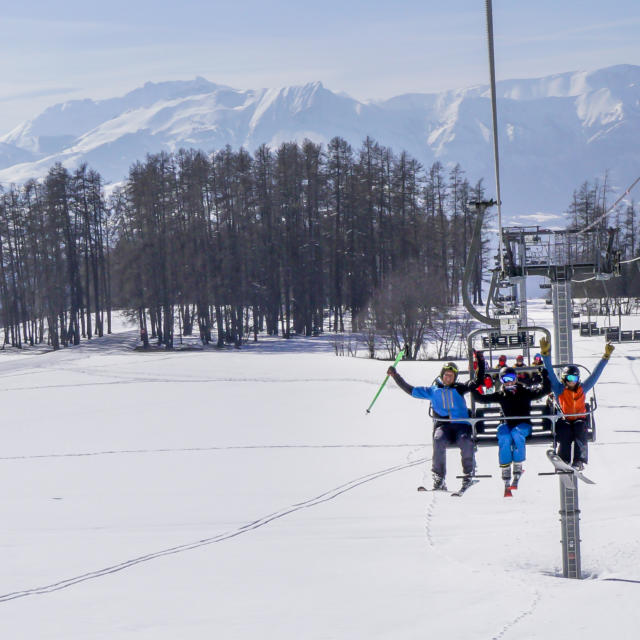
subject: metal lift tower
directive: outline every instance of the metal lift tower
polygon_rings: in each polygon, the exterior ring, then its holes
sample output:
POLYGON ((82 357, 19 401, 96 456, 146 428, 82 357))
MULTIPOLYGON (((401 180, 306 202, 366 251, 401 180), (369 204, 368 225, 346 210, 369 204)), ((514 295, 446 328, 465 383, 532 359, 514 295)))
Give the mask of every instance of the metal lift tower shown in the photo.
MULTIPOLYGON (((579 233, 569 230, 551 230, 536 227, 511 227, 503 229, 504 257, 504 272, 502 277, 512 284, 523 283, 529 274, 549 278, 552 296, 554 327, 554 362, 559 363, 569 363, 573 362, 572 335, 571 281, 592 278, 600 280, 609 279, 614 275, 615 263, 612 248, 615 229, 596 229, 579 233)), ((526 290, 526 285, 520 284, 520 316, 526 318, 526 290)))
MULTIPOLYGON (((567 230, 557 231, 535 227, 503 228, 504 270, 498 282, 514 284, 520 283, 520 318, 526 318, 526 276, 531 275, 544 276, 550 280, 553 307, 555 363, 564 364, 573 363, 571 285, 572 279, 585 279, 592 278, 603 280, 613 276, 616 268, 612 250, 614 231, 597 229, 579 234, 567 230)), ((560 508, 563 557, 563 575, 568 578, 581 579, 581 557, 580 548, 578 478, 574 474, 560 476, 560 508)))

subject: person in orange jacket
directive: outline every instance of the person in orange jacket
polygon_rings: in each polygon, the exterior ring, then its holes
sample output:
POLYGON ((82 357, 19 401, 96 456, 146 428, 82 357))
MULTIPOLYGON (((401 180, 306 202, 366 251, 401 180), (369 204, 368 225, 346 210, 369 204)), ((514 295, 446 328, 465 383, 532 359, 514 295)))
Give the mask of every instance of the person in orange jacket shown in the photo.
POLYGON ((602 358, 590 376, 584 381, 580 382, 580 369, 574 365, 564 366, 559 381, 552 367, 550 353, 551 347, 550 343, 546 338, 542 338, 540 344, 542 359, 547 370, 552 391, 555 395, 564 417, 556 422, 556 436, 558 443, 558 454, 562 460, 571 465, 577 470, 582 470, 588 461, 588 451, 585 397, 594 386, 604 369, 614 348, 611 343, 607 343, 602 358), (573 443, 573 462, 571 457, 573 443))

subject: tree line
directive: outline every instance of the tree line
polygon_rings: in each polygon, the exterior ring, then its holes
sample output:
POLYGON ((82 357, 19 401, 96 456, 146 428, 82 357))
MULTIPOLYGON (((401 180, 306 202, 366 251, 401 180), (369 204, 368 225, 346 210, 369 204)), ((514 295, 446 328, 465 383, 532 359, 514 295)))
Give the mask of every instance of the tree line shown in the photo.
MULTIPOLYGON (((421 326, 438 310, 458 304, 467 250, 475 219, 468 201, 484 197, 481 180, 472 186, 460 166, 446 170, 439 162, 425 169, 405 152, 398 154, 368 138, 356 152, 344 139, 335 138, 325 147, 310 141, 285 143, 275 150, 263 145, 253 153, 227 148, 208 154, 194 149, 150 155, 133 165, 125 182, 106 197, 100 175, 85 165, 71 172, 60 165, 53 166, 45 179, 3 191, 0 201, 0 301, 5 344, 20 345, 47 342, 56 349, 111 330, 111 308, 124 309, 139 322, 144 337, 171 349, 176 325, 184 336, 196 331, 204 343, 239 345, 263 331, 270 335, 316 335, 325 330, 340 331, 401 323, 409 326, 407 339, 418 344, 421 326)), ((473 286, 475 301, 481 305, 485 253, 480 258, 473 286)))
MULTIPOLYGON (((0 309, 5 345, 47 343, 57 349, 111 331, 111 309, 123 309, 139 323, 143 340, 173 348, 176 328, 180 335, 198 335, 203 343, 239 345, 263 332, 286 337, 349 329, 371 335, 381 332, 394 336, 416 357, 427 331, 461 301, 461 283, 476 214, 469 202, 485 199, 482 180, 471 183, 460 165, 448 169, 438 162, 426 168, 404 152, 397 154, 368 137, 356 151, 342 138, 334 138, 325 146, 308 141, 283 143, 276 150, 263 145, 253 153, 228 147, 211 153, 191 149, 151 155, 131 166, 127 179, 107 196, 100 175, 84 165, 72 172, 56 164, 44 179, 3 191, 0 200, 0 309)), ((485 237, 471 285, 474 304, 482 304, 483 275, 489 270, 488 241, 485 237)), ((582 215, 580 196, 575 196, 576 216, 582 215)))
POLYGON ((107 225, 108 214, 100 175, 84 166, 70 173, 60 165, 55 165, 43 181, 30 180, 20 188, 14 186, 0 194, 0 309, 5 343, 18 347, 46 342, 56 348, 80 343, 81 337, 90 338, 111 331, 111 280, 109 268, 110 240, 107 225))
MULTIPOLYGON (((574 190, 571 201, 567 210, 568 218, 567 227, 572 230, 581 230, 599 221, 593 228, 602 230, 610 228, 615 230, 614 248, 620 251, 621 260, 629 260, 640 255, 640 210, 632 199, 620 205, 605 216, 610 207, 608 200, 612 192, 608 176, 606 172, 602 181, 596 180, 592 183, 588 181, 583 182, 578 189, 574 190)), ((579 236, 578 253, 592 259, 597 252, 606 250, 604 235, 595 233, 590 235, 579 236)))

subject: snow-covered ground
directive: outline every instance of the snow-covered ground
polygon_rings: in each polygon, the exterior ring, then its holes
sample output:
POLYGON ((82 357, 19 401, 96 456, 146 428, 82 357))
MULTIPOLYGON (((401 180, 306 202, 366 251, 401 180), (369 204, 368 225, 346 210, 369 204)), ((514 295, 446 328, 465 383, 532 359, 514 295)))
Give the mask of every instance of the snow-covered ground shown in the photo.
MULTIPOLYGON (((386 371, 387 362, 334 356, 330 340, 264 341, 239 350, 168 353, 132 352, 136 332, 125 331, 79 347, 42 355, 0 355, 0 396, 3 411, 0 480, 2 503, 0 637, 8 639, 107 639, 112 640, 402 638, 474 639, 637 638, 640 625, 640 421, 640 343, 619 344, 598 386, 598 441, 591 445, 588 473, 598 484, 580 486, 583 571, 587 580, 562 579, 558 480, 536 474, 551 469, 543 445, 530 446, 522 485, 513 499, 503 499, 495 448, 481 448, 477 456, 480 473, 494 473, 458 500, 446 494, 415 492, 431 452, 427 402, 412 400, 390 382, 369 416, 364 413, 386 371)), ((604 346, 602 338, 579 338, 574 331, 575 359, 593 370, 604 346)), ((442 365, 435 362, 402 363, 399 370, 413 384, 429 384, 442 365)), ((538 301, 529 309, 533 320, 551 326, 550 310, 538 301)), ((449 486, 460 469, 457 451, 449 452, 449 486)))

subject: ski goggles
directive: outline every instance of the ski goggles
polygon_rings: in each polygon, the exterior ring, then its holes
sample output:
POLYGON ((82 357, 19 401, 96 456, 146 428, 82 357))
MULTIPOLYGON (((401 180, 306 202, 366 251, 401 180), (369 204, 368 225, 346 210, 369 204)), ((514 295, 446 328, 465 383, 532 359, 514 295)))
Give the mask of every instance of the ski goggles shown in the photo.
POLYGON ((514 383, 516 382, 517 376, 516 375, 511 373, 508 373, 501 377, 501 381, 505 384, 514 383))
POLYGON ((442 375, 443 374, 448 371, 450 371, 457 375, 458 373, 458 369, 455 367, 450 365, 448 366, 443 367, 442 371, 442 375))
POLYGON ((570 374, 568 375, 566 375, 565 378, 566 381, 574 383, 579 381, 579 377, 578 375, 570 374))

